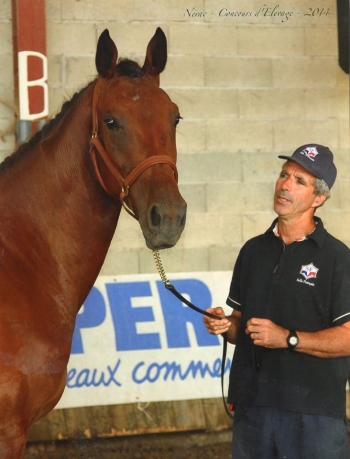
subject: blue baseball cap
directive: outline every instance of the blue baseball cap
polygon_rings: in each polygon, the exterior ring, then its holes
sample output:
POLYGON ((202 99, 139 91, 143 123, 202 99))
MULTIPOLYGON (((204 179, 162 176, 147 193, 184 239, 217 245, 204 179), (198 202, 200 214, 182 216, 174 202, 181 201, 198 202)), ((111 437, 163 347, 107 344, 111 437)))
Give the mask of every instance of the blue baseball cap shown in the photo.
POLYGON ((292 156, 288 156, 280 155, 279 158, 293 161, 297 163, 309 172, 325 182, 330 190, 333 185, 337 175, 337 170, 333 161, 333 154, 328 147, 317 144, 306 144, 295 150, 292 156))

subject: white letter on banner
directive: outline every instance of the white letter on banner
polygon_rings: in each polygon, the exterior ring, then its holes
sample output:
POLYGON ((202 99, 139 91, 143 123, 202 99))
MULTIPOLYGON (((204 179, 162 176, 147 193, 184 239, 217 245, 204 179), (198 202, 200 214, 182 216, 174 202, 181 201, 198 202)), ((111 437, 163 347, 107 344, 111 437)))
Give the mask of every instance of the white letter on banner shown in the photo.
POLYGON ((48 87, 46 82, 47 80, 47 57, 41 53, 33 51, 22 51, 18 53, 19 88, 19 97, 20 119, 29 120, 39 119, 48 115, 48 87), (40 86, 43 88, 44 102, 44 108, 42 112, 30 114, 29 109, 29 100, 28 87, 40 86), (37 80, 28 81, 28 56, 34 56, 42 59, 43 65, 43 77, 37 80))

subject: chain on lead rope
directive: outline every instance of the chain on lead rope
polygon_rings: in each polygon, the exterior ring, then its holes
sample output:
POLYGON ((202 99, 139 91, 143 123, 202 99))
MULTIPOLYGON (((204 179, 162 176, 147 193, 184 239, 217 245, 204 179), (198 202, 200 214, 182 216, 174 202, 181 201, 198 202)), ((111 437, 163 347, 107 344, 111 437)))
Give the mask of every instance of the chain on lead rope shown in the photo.
MULTIPOLYGON (((182 296, 169 281, 166 274, 161 260, 160 255, 158 250, 153 250, 152 253, 157 269, 161 279, 163 282, 165 287, 182 302, 192 309, 199 313, 211 318, 216 319, 221 319, 221 317, 215 315, 204 310, 199 308, 182 296)), ((225 410, 228 416, 233 420, 233 415, 229 410, 225 401, 224 394, 224 375, 226 358, 227 348, 227 333, 222 333, 223 341, 223 349, 221 367, 221 382, 222 396, 225 410)))
POLYGON ((194 310, 208 317, 215 319, 221 319, 221 317, 215 315, 204 310, 199 308, 182 296, 168 280, 164 269, 161 260, 160 255, 158 250, 154 250, 152 251, 156 266, 160 276, 166 288, 174 294, 178 299, 184 303, 189 307, 194 310))

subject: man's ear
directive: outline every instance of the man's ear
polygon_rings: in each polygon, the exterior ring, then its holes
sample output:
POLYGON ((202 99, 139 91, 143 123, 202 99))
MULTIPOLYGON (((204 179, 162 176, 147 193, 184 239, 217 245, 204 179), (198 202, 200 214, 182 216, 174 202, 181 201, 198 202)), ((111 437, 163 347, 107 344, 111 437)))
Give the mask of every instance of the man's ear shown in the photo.
POLYGON ((321 195, 316 195, 314 203, 312 206, 313 207, 316 209, 317 208, 322 206, 326 200, 326 198, 327 198, 325 194, 319 194, 321 195))

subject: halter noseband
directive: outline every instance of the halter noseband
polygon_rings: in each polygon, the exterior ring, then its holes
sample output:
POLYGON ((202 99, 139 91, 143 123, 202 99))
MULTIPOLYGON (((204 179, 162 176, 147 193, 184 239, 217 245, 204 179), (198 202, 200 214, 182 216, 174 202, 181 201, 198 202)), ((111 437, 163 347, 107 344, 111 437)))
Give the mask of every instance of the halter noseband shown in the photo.
POLYGON ((144 160, 133 169, 128 176, 124 178, 122 174, 108 155, 103 145, 98 137, 98 127, 97 104, 99 87, 98 89, 99 80, 97 80, 94 89, 92 109, 92 136, 90 142, 90 153, 95 172, 98 180, 103 189, 111 196, 114 198, 118 198, 118 197, 109 191, 102 177, 98 167, 96 156, 97 151, 107 167, 120 186, 121 192, 119 193, 119 199, 126 211, 136 219, 135 213, 130 202, 128 205, 125 201, 129 194, 129 188, 146 169, 156 164, 167 164, 171 166, 173 170, 176 182, 178 179, 177 169, 175 164, 167 155, 157 155, 149 157, 144 160))

